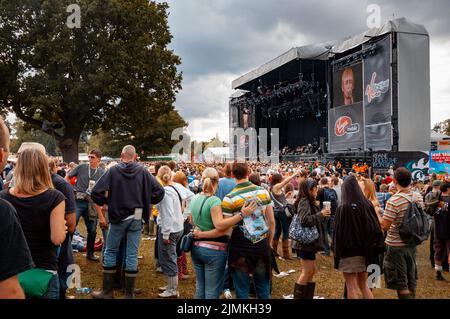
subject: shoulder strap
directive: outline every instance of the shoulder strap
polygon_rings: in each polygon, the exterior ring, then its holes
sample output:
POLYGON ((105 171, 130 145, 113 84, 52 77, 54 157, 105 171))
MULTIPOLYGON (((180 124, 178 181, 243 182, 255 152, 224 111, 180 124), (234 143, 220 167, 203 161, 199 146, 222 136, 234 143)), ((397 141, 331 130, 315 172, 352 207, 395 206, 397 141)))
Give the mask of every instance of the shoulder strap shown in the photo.
POLYGON ((284 205, 283 205, 276 199, 275 194, 274 195, 271 191, 270 193, 270 196, 272 199, 273 200, 281 207, 284 207, 284 205))
MULTIPOLYGON (((202 211, 204 205, 209 198, 209 197, 205 195, 206 196, 202 203, 200 207, 198 218, 199 221, 201 219, 202 211)), ((194 219, 193 217, 194 225, 196 225, 197 224, 194 219)))
POLYGON ((175 187, 172 185, 167 185, 174 189, 177 194, 179 198, 180 204, 182 207, 182 199, 180 195, 180 194, 176 188, 177 187, 175 187))

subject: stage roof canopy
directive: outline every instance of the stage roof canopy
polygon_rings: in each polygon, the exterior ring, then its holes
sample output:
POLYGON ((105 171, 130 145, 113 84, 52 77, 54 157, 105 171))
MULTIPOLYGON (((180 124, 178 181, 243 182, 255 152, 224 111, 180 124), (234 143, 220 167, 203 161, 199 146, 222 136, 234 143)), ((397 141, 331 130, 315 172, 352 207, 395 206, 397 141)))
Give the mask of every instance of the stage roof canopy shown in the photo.
POLYGON ((361 34, 338 41, 332 41, 319 44, 315 44, 298 47, 293 48, 256 69, 245 74, 236 79, 232 83, 232 88, 235 89, 239 88, 245 84, 258 78, 296 59, 313 60, 326 60, 334 54, 344 52, 353 49, 362 44, 370 40, 371 38, 380 36, 391 32, 416 34, 425 35, 429 34, 423 25, 416 24, 403 17, 388 21, 384 25, 379 28, 372 28, 361 34))

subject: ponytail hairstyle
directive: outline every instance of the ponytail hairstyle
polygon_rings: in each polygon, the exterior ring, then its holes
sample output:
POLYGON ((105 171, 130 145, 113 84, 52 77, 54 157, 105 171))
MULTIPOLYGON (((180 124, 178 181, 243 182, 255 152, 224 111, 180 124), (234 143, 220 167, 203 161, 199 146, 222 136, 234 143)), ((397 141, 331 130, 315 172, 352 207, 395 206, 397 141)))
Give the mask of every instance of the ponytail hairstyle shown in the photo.
POLYGON ((165 165, 163 166, 161 166, 158 171, 157 176, 160 179, 164 186, 166 186, 170 183, 172 176, 172 172, 169 166, 165 165))
POLYGON ((219 180, 219 175, 216 169, 212 168, 213 167, 208 167, 203 171, 202 175, 203 187, 202 186, 203 193, 210 195, 214 195, 217 189, 219 180))

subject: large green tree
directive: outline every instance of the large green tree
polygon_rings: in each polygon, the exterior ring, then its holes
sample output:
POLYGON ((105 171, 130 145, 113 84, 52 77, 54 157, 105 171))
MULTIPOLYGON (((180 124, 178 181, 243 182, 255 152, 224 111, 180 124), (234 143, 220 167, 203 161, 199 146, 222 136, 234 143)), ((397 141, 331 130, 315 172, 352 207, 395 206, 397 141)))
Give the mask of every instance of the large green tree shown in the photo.
POLYGON ((39 130, 31 128, 26 128, 24 123, 20 120, 16 120, 11 126, 12 130, 10 131, 14 134, 11 135, 10 151, 16 154, 22 143, 27 142, 36 142, 42 144, 46 149, 47 153, 53 156, 59 155, 56 149, 56 140, 51 136, 39 130))
POLYGON ((148 153, 162 149, 167 152, 173 143, 170 139, 171 129, 187 125, 173 107, 176 94, 181 87, 181 74, 177 69, 181 59, 168 48, 172 37, 168 27, 168 4, 144 0, 0 0, 0 109, 11 111, 29 127, 42 130, 56 139, 65 161, 77 161, 80 135, 83 131, 91 134, 101 129, 119 137, 121 141, 137 141, 148 153), (66 9, 73 3, 79 5, 81 15, 80 28, 66 23, 75 21, 66 9))

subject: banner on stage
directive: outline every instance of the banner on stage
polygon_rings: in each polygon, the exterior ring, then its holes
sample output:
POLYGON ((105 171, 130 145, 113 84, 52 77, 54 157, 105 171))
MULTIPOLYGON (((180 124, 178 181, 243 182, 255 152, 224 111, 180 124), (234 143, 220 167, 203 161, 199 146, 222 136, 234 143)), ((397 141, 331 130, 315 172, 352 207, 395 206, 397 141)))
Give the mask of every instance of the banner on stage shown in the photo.
POLYGON ((430 151, 429 160, 429 172, 432 173, 448 175, 450 174, 450 150, 446 150, 442 151, 430 151))

